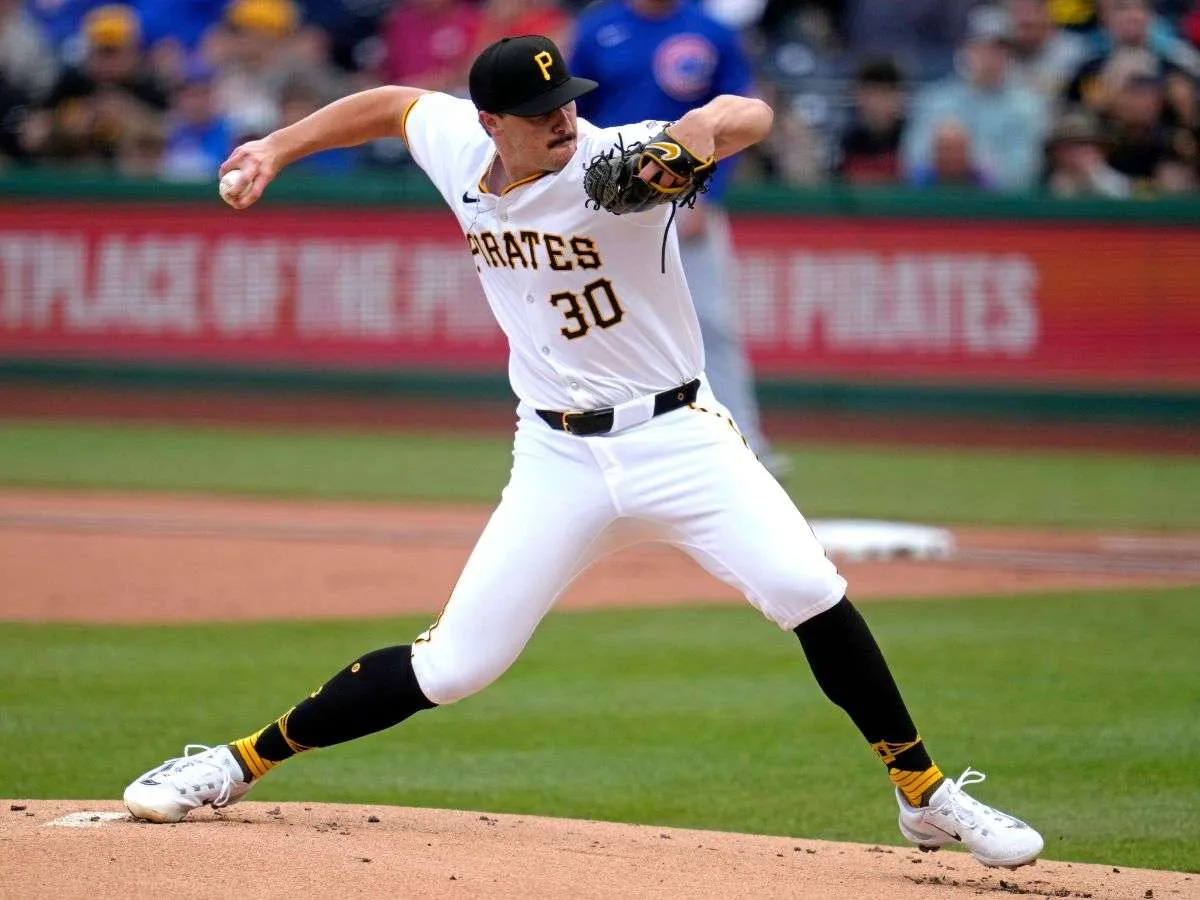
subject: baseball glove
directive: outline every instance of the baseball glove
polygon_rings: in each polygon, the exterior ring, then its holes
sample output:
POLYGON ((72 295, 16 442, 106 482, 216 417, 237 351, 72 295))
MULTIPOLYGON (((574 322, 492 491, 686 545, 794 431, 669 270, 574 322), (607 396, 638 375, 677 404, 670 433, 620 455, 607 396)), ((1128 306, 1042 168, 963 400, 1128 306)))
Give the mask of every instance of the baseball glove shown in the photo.
POLYGON ((696 196, 706 190, 716 166, 715 155, 701 161, 664 129, 647 141, 624 146, 621 142, 609 150, 594 156, 585 168, 584 185, 588 205, 619 215, 640 212, 668 203, 693 206, 696 196), (649 162, 659 169, 651 179, 643 179, 640 174, 649 162), (662 183, 669 176, 675 176, 676 181, 669 185, 662 183))

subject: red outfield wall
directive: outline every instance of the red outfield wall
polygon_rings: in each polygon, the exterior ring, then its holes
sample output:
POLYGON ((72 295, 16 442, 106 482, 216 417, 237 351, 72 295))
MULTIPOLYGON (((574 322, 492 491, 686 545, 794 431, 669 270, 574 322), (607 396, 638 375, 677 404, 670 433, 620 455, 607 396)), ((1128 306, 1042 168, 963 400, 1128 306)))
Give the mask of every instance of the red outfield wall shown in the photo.
MULTIPOLYGON (((416 365, 499 371, 505 363, 505 344, 488 311, 462 235, 445 212, 266 208, 239 214, 220 207, 41 203, 0 207, 0 356, 8 358, 131 360, 229 365, 400 369, 416 365)), ((756 216, 734 219, 743 325, 759 373, 783 378, 967 384, 1193 389, 1200 385, 1200 246, 1195 229, 1165 226, 756 216)))

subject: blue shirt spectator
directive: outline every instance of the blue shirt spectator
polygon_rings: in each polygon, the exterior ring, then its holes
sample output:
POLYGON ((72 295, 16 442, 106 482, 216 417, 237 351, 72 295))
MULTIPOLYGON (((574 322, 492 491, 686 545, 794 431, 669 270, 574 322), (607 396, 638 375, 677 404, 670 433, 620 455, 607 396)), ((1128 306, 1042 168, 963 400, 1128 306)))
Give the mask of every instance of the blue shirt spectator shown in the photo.
POLYGON ((221 20, 229 0, 140 0, 137 4, 142 15, 144 34, 148 44, 152 45, 165 38, 173 38, 188 50, 196 49, 207 31, 221 20))
POLYGON ((948 123, 957 123, 965 130, 971 150, 971 162, 980 174, 979 182, 1007 191, 1027 190, 1037 185, 1043 163, 1043 141, 1047 127, 1046 103, 1040 95, 1011 77, 1010 67, 1008 18, 1001 9, 983 7, 973 13, 968 38, 963 48, 964 73, 933 85, 917 94, 910 125, 903 142, 903 156, 910 179, 930 170, 935 153, 935 139, 948 123))
MULTIPOLYGON (((736 35, 691 3, 613 0, 588 8, 578 21, 574 54, 569 67, 574 75, 597 80, 599 88, 577 100, 578 115, 601 127, 655 119, 674 120, 721 94, 747 94, 751 89, 751 70, 736 35)), ((718 168, 706 199, 718 200, 733 169, 728 161, 718 168)))
POLYGON ((201 63, 193 63, 185 69, 182 83, 175 91, 169 116, 166 144, 160 166, 162 177, 174 180, 215 180, 220 165, 232 150, 235 143, 234 129, 230 121, 218 113, 212 89, 213 70, 201 63))

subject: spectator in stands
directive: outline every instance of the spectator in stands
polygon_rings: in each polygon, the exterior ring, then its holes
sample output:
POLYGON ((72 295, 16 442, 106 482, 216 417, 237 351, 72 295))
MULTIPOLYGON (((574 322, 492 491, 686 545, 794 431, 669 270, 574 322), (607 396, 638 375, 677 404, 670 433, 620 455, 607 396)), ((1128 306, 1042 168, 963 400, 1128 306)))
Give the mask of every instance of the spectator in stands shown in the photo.
POLYGON ((218 111, 234 125, 235 143, 263 136, 280 125, 280 92, 284 83, 298 72, 311 68, 312 61, 295 54, 292 42, 299 28, 299 12, 292 0, 234 0, 228 6, 222 23, 214 32, 209 45, 210 57, 217 70, 214 87, 218 111))
MULTIPOLYGON (((592 6, 578 20, 577 38, 569 68, 573 75, 598 81, 599 87, 576 100, 578 116, 603 127, 644 120, 672 120, 722 94, 752 94, 751 69, 736 34, 706 15, 697 5, 679 0, 609 0, 592 6)), ((776 456, 761 429, 752 373, 741 338, 733 280, 735 273, 728 219, 721 203, 737 158, 722 161, 706 194, 699 197, 694 209, 680 208, 675 222, 684 272, 697 312, 706 358, 706 375, 718 400, 726 406, 752 449, 775 475, 782 475, 788 459, 776 456)))
POLYGON ((481 15, 475 35, 475 43, 471 53, 472 58, 486 47, 503 37, 536 34, 546 35, 562 48, 571 45, 572 20, 558 6, 555 0, 485 0, 481 9, 481 15))
POLYGON ((906 100, 902 74, 894 61, 886 58, 866 61, 859 69, 856 79, 854 121, 842 136, 836 172, 841 180, 854 184, 892 184, 901 180, 900 145, 906 119, 905 106, 906 100))
POLYGON ((908 0, 889 2, 878 0, 845 0, 845 23, 849 51, 856 60, 885 55, 895 58, 905 72, 918 83, 943 78, 953 72, 956 49, 965 34, 969 11, 978 0, 908 0))
POLYGON ((329 60, 342 71, 352 76, 355 89, 369 87, 374 74, 381 66, 384 52, 383 42, 379 36, 386 16, 395 5, 395 0, 299 0, 307 27, 318 30, 324 35, 329 60))
MULTIPOLYGON (((296 75, 284 85, 281 94, 281 127, 293 124, 330 102, 332 98, 325 94, 323 82, 303 75, 296 75)), ((357 148, 337 148, 310 155, 291 164, 288 170, 296 174, 315 175, 337 175, 351 173, 357 166, 361 150, 357 148)))
POLYGON ((1069 198, 1093 196, 1120 199, 1130 197, 1132 188, 1130 179, 1110 166, 1105 157, 1105 142, 1098 123, 1093 115, 1085 109, 1076 109, 1063 113, 1048 138, 1047 188, 1052 195, 1062 198, 1069 198))
POLYGON ((118 143, 114 169, 123 177, 148 179, 156 178, 160 175, 163 156, 166 144, 165 126, 161 119, 142 119, 134 122, 123 132, 118 143))
POLYGON ((911 123, 904 135, 902 145, 906 172, 918 183, 932 171, 937 171, 936 139, 939 135, 955 153, 961 140, 951 127, 948 135, 940 132, 946 120, 955 120, 966 132, 974 166, 980 172, 979 182, 1006 191, 1027 190, 1037 184, 1043 161, 1043 140, 1047 125, 1045 104, 1040 95, 1011 78, 1009 18, 999 7, 983 7, 973 10, 967 39, 962 49, 964 73, 924 89, 915 100, 911 123))
POLYGON ((143 22, 143 33, 149 61, 159 78, 173 87, 181 82, 190 58, 201 52, 205 41, 222 19, 228 0, 138 0, 138 6, 143 22))
POLYGON ((933 129, 929 157, 909 170, 909 182, 916 187, 941 187, 991 190, 996 187, 994 180, 984 168, 978 163, 970 132, 962 123, 953 118, 945 118, 936 123, 933 129))
POLYGON ((83 20, 83 34, 87 47, 82 66, 64 69, 41 107, 27 118, 23 128, 23 139, 32 154, 63 161, 113 163, 125 132, 159 120, 167 105, 167 92, 161 83, 149 72, 142 51, 140 20, 132 5, 110 4, 93 9, 83 20))
POLYGON ((163 177, 172 180, 215 180, 220 164, 234 148, 234 130, 232 125, 217 109, 213 89, 214 69, 202 61, 194 60, 185 69, 181 82, 175 90, 168 118, 161 167, 163 177))
MULTIPOLYGON (((1193 50, 1180 40, 1156 41, 1151 30, 1152 14, 1146 0, 1104 0, 1100 7, 1104 48, 1081 65, 1068 85, 1065 98, 1069 104, 1083 104, 1100 117, 1107 116, 1124 73, 1111 71, 1122 58, 1129 58, 1136 53, 1153 59, 1159 75, 1168 80, 1200 77, 1200 61, 1193 50)), ((1169 104, 1164 109, 1167 119, 1179 116, 1184 112, 1169 104)))
POLYGON ((111 0, 30 0, 25 5, 27 12, 39 22, 59 58, 69 65, 78 65, 82 60, 84 53, 82 29, 84 17, 93 9, 107 4, 111 0))
POLYGON ((385 24, 383 34, 386 52, 382 73, 383 80, 392 83, 401 83, 461 95, 465 92, 467 72, 471 62, 479 20, 478 9, 466 0, 409 0, 397 6, 385 24))
POLYGON ((1012 22, 1012 67, 1014 75, 1041 93, 1049 105, 1056 104, 1065 87, 1088 56, 1087 42, 1080 35, 1057 27, 1051 15, 1052 0, 1009 0, 1008 9, 1012 22))
POLYGON ((148 47, 153 48, 158 42, 166 40, 176 43, 186 55, 191 55, 201 48, 206 37, 222 20, 230 0, 138 0, 138 5, 143 21, 145 40, 148 47))
POLYGON ((46 95, 56 79, 59 67, 52 47, 40 24, 24 9, 22 0, 0 0, 0 83, 6 84, 10 90, 32 101, 39 101, 46 95))
POLYGON ((1097 26, 1099 15, 1098 0, 1050 0, 1049 6, 1052 18, 1057 27, 1079 33, 1089 32, 1097 26))
POLYGON ((40 24, 27 13, 20 0, 0 0, 0 163, 10 160, 24 159, 27 155, 21 136, 31 105, 43 100, 56 79, 59 66, 40 24))
POLYGON ((1162 113, 1165 100, 1165 78, 1150 61, 1142 67, 1129 66, 1115 85, 1109 109, 1110 147, 1107 160, 1113 168, 1131 179, 1134 193, 1145 196, 1185 192, 1195 189, 1195 174, 1198 157, 1196 136, 1193 131, 1165 122, 1162 113))
MULTIPOLYGON (((1186 40, 1179 36, 1178 19, 1169 19, 1155 11, 1162 5, 1145 0, 1136 5, 1146 11, 1145 46, 1172 64, 1189 71, 1194 75, 1200 73, 1200 58, 1186 40)), ((1119 0, 1100 0, 1098 24, 1104 27, 1097 27, 1086 34, 1091 47, 1091 55, 1102 56, 1113 49, 1118 43, 1113 32, 1119 29, 1110 26, 1120 14, 1122 5, 1119 0)))

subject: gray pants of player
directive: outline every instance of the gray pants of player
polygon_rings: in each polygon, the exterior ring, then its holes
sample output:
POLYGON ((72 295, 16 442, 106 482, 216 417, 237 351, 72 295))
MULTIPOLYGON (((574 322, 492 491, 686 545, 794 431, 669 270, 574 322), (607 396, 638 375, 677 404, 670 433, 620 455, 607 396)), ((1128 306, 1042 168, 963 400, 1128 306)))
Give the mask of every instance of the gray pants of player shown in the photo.
POLYGON ((683 207, 678 212, 681 259, 689 289, 696 309, 705 350, 705 371, 714 394, 728 410, 755 453, 765 464, 770 462, 771 447, 761 429, 751 367, 740 334, 733 280, 735 275, 732 243, 727 214, 717 207, 706 205, 702 211, 706 225, 694 234, 689 234, 687 220, 698 213, 683 207))

